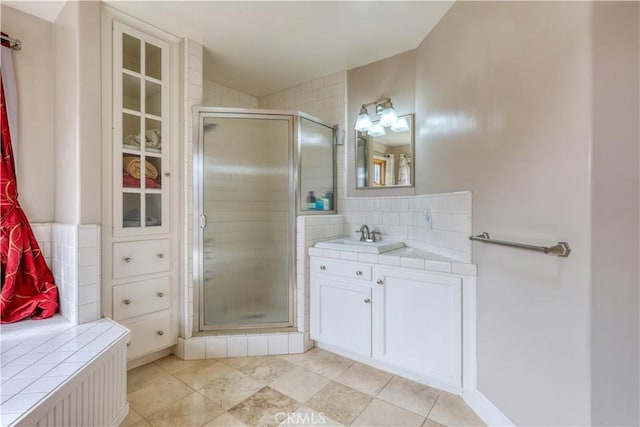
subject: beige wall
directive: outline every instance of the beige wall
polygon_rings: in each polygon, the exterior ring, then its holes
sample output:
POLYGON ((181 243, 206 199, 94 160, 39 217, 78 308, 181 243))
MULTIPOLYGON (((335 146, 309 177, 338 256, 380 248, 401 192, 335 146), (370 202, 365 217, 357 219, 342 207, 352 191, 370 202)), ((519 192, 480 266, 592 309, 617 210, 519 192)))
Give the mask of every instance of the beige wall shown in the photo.
POLYGON ((79 79, 77 83, 79 88, 79 126, 80 140, 79 149, 80 213, 80 224, 93 224, 101 222, 101 196, 102 164, 101 149, 102 145, 101 96, 101 6, 99 1, 84 1, 78 3, 79 10, 78 33, 78 45, 77 50, 79 70, 79 79))
POLYGON ((55 182, 56 186, 55 221, 59 223, 74 224, 79 224, 79 200, 80 196, 79 175, 79 131, 78 78, 78 59, 76 55, 78 12, 78 3, 68 2, 54 23, 54 32, 55 112, 55 159, 56 171, 55 182))
POLYGON ((54 23, 55 113, 55 146, 56 184, 55 217, 56 222, 69 224, 90 223, 100 223, 101 214, 101 146, 100 55, 100 7, 98 2, 68 2, 63 9, 54 23))
POLYGON ((13 51, 13 60, 15 69, 18 97, 18 128, 19 136, 17 154, 18 187, 21 204, 31 222, 50 222, 54 220, 54 146, 53 123, 54 119, 53 102, 53 74, 52 70, 53 58, 52 25, 48 22, 6 6, 1 5, 1 23, 2 31, 23 42, 22 51, 13 51))
POLYGON ((473 191, 473 233, 489 232, 496 238, 542 244, 567 240, 574 251, 565 259, 507 248, 474 244, 473 260, 478 266, 477 323, 478 389, 517 425, 541 425, 638 424, 638 270, 638 160, 637 100, 638 88, 638 4, 617 5, 585 3, 515 3, 457 2, 417 49, 416 98, 416 191, 420 194, 465 190, 473 191), (629 252, 625 256, 613 251, 614 238, 629 252), (609 60, 612 50, 617 63, 612 66, 609 60))
MULTIPOLYGON (((360 67, 349 70, 347 74, 348 88, 348 97, 347 108, 348 118, 346 127, 348 146, 353 147, 355 143, 355 132, 353 127, 362 104, 373 102, 384 97, 390 97, 398 115, 414 113, 416 92, 415 86, 416 72, 416 51, 412 50, 360 67)), ((381 191, 377 189, 355 190, 355 174, 346 174, 347 195, 351 196, 374 196, 378 197, 386 195, 414 195, 414 189, 387 189, 381 191)), ((355 150, 348 149, 346 159, 347 165, 355 165, 355 150)), ((375 106, 367 107, 370 116, 375 122, 375 106)))
POLYGON ((591 228, 592 249, 591 254, 591 273, 592 277, 591 352, 592 396, 591 420, 593 425, 640 425, 638 381, 640 357, 638 345, 640 323, 638 302, 639 264, 639 182, 638 163, 640 135, 639 128, 639 63, 640 43, 638 2, 612 3, 594 3, 591 21, 593 32, 592 58, 593 88, 592 99, 593 131, 591 190, 592 223, 591 228))

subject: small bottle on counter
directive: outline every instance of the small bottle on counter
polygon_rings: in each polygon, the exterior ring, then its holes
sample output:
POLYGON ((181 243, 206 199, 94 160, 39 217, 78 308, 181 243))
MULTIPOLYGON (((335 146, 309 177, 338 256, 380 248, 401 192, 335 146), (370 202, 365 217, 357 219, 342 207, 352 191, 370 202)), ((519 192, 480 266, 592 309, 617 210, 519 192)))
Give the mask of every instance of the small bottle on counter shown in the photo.
POLYGON ((327 194, 326 194, 322 196, 323 208, 323 210, 327 211, 332 209, 331 208, 330 201, 327 194))
POLYGON ((306 209, 316 209, 316 198, 314 195, 314 191, 309 191, 309 193, 306 199, 306 209))

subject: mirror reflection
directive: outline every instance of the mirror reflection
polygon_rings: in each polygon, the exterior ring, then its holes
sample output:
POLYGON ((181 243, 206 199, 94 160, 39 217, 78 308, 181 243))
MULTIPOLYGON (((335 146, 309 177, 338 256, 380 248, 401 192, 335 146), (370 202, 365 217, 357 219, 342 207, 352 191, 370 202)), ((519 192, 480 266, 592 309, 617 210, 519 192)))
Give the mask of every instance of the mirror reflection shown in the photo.
POLYGON ((356 131, 356 188, 361 189, 387 187, 401 187, 413 186, 413 156, 414 134, 414 114, 399 116, 401 124, 406 120, 406 126, 402 125, 391 128, 383 128, 374 121, 372 130, 368 132, 356 131))

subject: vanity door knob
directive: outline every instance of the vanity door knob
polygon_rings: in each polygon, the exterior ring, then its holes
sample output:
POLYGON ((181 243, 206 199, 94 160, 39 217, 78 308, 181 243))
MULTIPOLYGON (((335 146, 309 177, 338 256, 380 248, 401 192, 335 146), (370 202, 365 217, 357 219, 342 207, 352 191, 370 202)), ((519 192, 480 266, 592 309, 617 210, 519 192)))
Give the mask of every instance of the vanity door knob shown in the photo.
POLYGON ((131 342, 129 342, 131 341, 127 342, 126 346, 129 347, 131 346, 131 342))
POLYGON ((320 270, 326 270, 326 266, 325 265, 321 265, 320 268, 320 270))
POLYGON ((131 261, 131 257, 124 257, 123 260, 126 263, 130 263, 131 261))
POLYGON ((162 298, 163 296, 164 298, 164 294, 163 292, 159 292, 158 291, 157 296, 162 298))
POLYGON ((379 285, 383 285, 384 281, 381 279, 379 279, 375 282, 379 285))
POLYGON ((123 303, 126 305, 130 305, 132 301, 130 299, 126 299, 122 301, 124 302, 123 303))
POLYGON ((371 299, 370 298, 366 298, 365 297, 364 302, 368 304, 371 303, 371 299))
POLYGON ((160 330, 158 332, 157 330, 157 335, 161 336, 164 335, 164 331, 160 330))
POLYGON ((163 253, 160 253, 156 256, 160 259, 163 259, 164 258, 164 254, 163 253))
POLYGON ((363 272, 361 271, 356 271, 355 275, 356 274, 358 276, 362 276, 363 274, 363 272))

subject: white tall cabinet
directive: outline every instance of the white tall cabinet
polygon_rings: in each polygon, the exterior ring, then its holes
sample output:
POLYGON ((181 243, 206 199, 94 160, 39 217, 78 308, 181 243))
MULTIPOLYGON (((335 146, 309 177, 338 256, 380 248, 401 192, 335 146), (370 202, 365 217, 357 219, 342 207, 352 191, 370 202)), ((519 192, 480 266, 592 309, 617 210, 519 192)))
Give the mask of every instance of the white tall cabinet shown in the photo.
POLYGON ((103 314, 123 324, 132 331, 128 359, 133 360, 177 344, 177 273, 176 202, 177 178, 176 162, 179 152, 179 141, 177 137, 176 79, 177 39, 113 13, 106 8, 103 17, 103 81, 104 130, 103 159, 102 302, 103 314))

